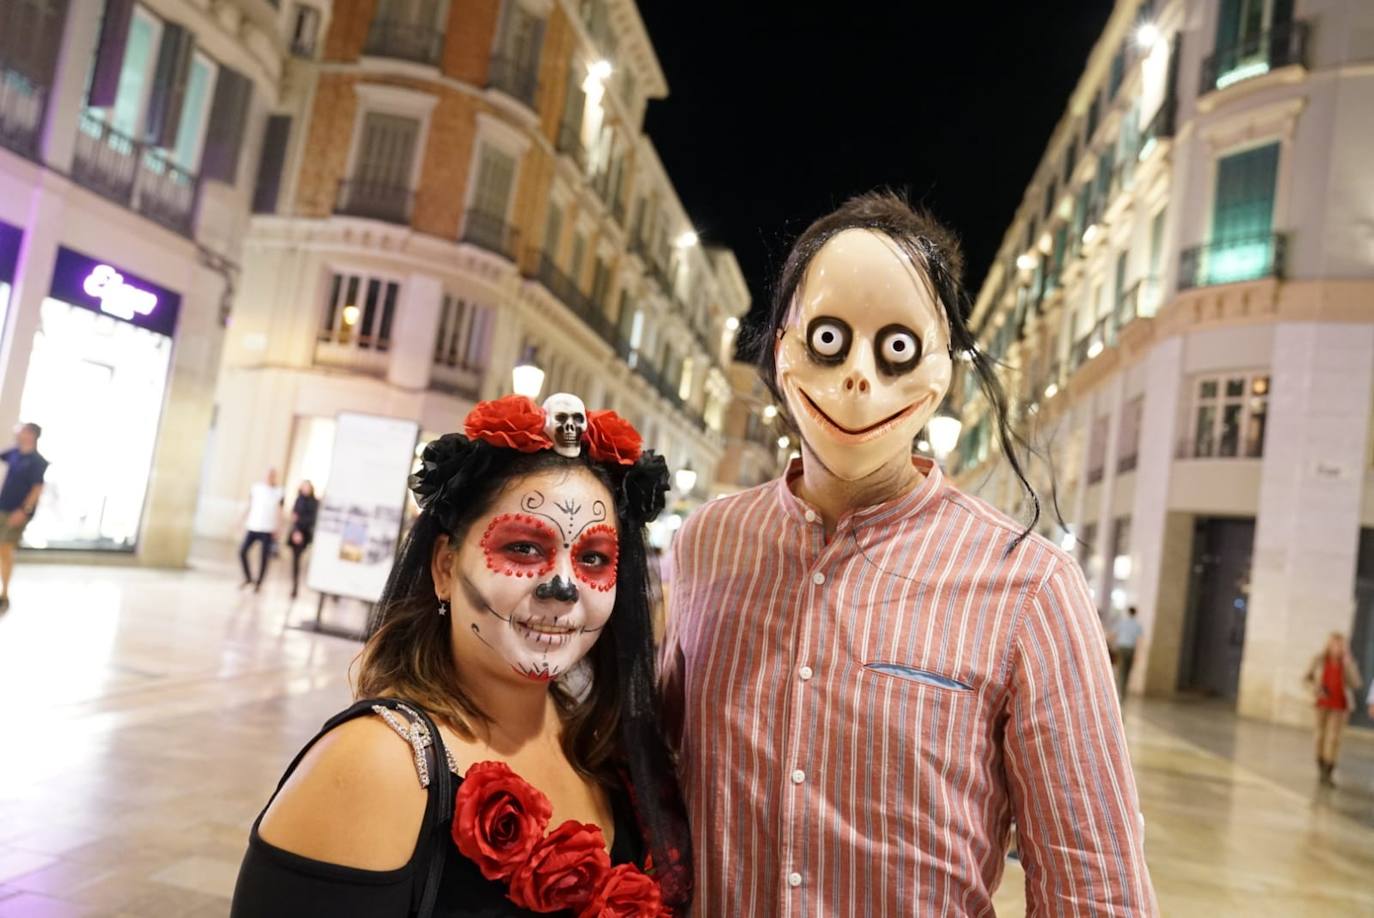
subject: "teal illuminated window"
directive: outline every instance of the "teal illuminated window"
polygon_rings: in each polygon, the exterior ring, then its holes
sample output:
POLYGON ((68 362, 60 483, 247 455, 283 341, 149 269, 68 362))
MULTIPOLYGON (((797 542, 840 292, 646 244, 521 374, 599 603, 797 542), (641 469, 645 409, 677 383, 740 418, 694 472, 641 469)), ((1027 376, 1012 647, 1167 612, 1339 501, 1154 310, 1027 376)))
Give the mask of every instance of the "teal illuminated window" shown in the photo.
POLYGON ((1256 279, 1269 276, 1275 267, 1272 218, 1279 145, 1275 143, 1222 158, 1218 162, 1210 241, 1205 262, 1199 267, 1201 284, 1217 284, 1256 279))

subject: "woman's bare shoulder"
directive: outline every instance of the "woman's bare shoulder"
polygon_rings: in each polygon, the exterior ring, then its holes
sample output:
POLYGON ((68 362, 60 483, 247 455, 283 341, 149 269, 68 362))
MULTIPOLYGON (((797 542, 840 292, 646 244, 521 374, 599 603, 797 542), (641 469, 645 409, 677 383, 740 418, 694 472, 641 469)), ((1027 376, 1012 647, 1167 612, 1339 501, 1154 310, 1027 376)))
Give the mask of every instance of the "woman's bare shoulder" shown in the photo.
POLYGON ((346 721, 323 736, 307 754, 264 815, 258 831, 263 842, 313 860, 366 870, 393 870, 407 865, 414 851, 427 801, 427 792, 420 784, 411 746, 379 717, 365 716, 346 721))

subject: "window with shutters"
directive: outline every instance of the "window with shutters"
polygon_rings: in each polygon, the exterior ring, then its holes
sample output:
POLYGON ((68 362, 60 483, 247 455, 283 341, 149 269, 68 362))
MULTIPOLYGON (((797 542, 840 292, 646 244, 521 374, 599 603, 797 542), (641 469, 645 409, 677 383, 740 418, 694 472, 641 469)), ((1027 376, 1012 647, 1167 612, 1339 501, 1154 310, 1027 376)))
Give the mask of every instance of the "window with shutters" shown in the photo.
POLYGON ((494 324, 494 313, 492 309, 445 293, 443 300, 434 353, 434 364, 464 371, 480 372, 488 367, 490 343, 494 324))
POLYGON ((416 152, 421 123, 415 118, 374 111, 365 111, 350 176, 342 184, 338 208, 340 213, 402 223, 408 223, 413 194, 412 183, 416 160, 416 152))
POLYGON ((367 351, 384 352, 388 350, 399 296, 399 284, 394 281, 368 275, 335 273, 331 277, 318 340, 324 343, 367 351))
POLYGON ((506 0, 489 72, 489 84, 532 107, 537 93, 539 68, 545 25, 543 20, 528 10, 522 0, 506 0))
POLYGON ((66 16, 66 0, 0 0, 0 62, 0 144, 27 156, 35 156, 47 94, 55 72, 59 45, 66 16))
POLYGON ((441 56, 449 8, 447 0, 378 0, 363 51, 368 55, 396 58, 426 65, 437 65, 441 56))
POLYGON ((207 56, 196 50, 192 58, 174 143, 170 150, 172 161, 187 171, 197 171, 218 68, 207 56))
POLYGON ((1294 20, 1294 0, 1223 0, 1219 3, 1214 52, 1203 62, 1201 91, 1206 92, 1266 73, 1279 67, 1302 62, 1305 48, 1306 23, 1294 20))
POLYGON ((258 171, 253 194, 252 209, 254 213, 276 213, 292 118, 288 115, 275 114, 269 116, 264 135, 262 151, 258 163, 258 171))
POLYGON ((1125 473, 1136 468, 1139 443, 1140 428, 1143 411, 1143 396, 1137 396, 1125 404, 1122 413, 1120 430, 1118 435, 1117 464, 1117 473, 1125 473))
POLYGON ((567 273, 575 285, 580 289, 581 275, 586 253, 586 241, 585 234, 580 230, 576 230, 573 235, 570 260, 567 273))
POLYGON ((514 231, 507 221, 514 186, 516 158, 491 142, 479 142, 475 181, 472 189, 470 206, 465 217, 463 239, 494 252, 513 255, 514 231))
MULTIPOLYGON (((131 140, 141 135, 147 118, 150 95, 164 27, 161 20, 140 6, 134 6, 123 44, 122 62, 119 66, 112 101, 100 101, 92 94, 89 99, 93 104, 88 110, 89 114, 131 140)), ((107 37, 102 33, 102 43, 107 37)))
POLYGON ((1204 282, 1213 284, 1266 277, 1273 267, 1272 222, 1279 144, 1275 143, 1225 157, 1218 160, 1209 252, 1202 269, 1204 282))
POLYGON ((306 58, 313 58, 316 51, 321 18, 319 10, 312 6, 299 4, 295 7, 292 27, 291 50, 294 55, 306 58))
POLYGON ((560 245, 563 225, 563 209, 557 201, 550 201, 546 221, 543 246, 544 255, 552 262, 556 263, 560 245))
POLYGON ((1100 482, 1103 478, 1106 455, 1109 424, 1109 416, 1101 415, 1094 420, 1090 434, 1087 464, 1087 483, 1091 485, 1100 482))

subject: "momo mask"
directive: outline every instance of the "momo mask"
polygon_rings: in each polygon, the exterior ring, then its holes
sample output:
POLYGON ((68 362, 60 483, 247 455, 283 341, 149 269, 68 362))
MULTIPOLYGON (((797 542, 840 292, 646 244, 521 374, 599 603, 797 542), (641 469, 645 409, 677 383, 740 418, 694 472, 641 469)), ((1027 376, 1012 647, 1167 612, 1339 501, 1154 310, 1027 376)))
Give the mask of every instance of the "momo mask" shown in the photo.
POLYGON ((948 388, 952 369, 946 316, 922 272, 890 238, 870 230, 850 229, 835 235, 813 258, 794 299, 792 310, 776 344, 777 380, 809 451, 834 475, 854 482, 869 476, 896 457, 910 457, 913 440, 937 409, 948 388))

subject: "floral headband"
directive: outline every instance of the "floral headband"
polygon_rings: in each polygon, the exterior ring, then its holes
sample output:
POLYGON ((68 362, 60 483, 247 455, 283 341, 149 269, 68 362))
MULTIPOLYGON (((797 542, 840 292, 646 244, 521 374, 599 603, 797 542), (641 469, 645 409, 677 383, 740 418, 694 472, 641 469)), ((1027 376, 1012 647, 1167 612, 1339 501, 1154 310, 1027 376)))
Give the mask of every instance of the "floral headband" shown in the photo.
POLYGON ((637 462, 643 452, 641 436, 627 420, 610 410, 588 412, 579 397, 566 393, 551 395, 541 407, 525 396, 511 395, 480 403, 470 412, 465 421, 464 430, 468 438, 527 453, 550 449, 569 457, 577 457, 585 444, 591 458, 597 462, 630 466, 637 462))
POLYGON ((549 397, 541 407, 525 396, 511 395, 477 404, 464 421, 464 434, 448 434, 424 446, 420 468, 411 478, 410 487, 420 508, 434 512, 443 522, 456 518, 460 497, 471 483, 486 475, 505 448, 528 454, 550 449, 574 459, 585 450, 588 457, 606 469, 616 487, 618 511, 641 525, 654 519, 664 508, 669 487, 667 463, 661 456, 643 448, 642 437, 629 422, 612 410, 588 412, 579 397, 561 392, 549 397))

